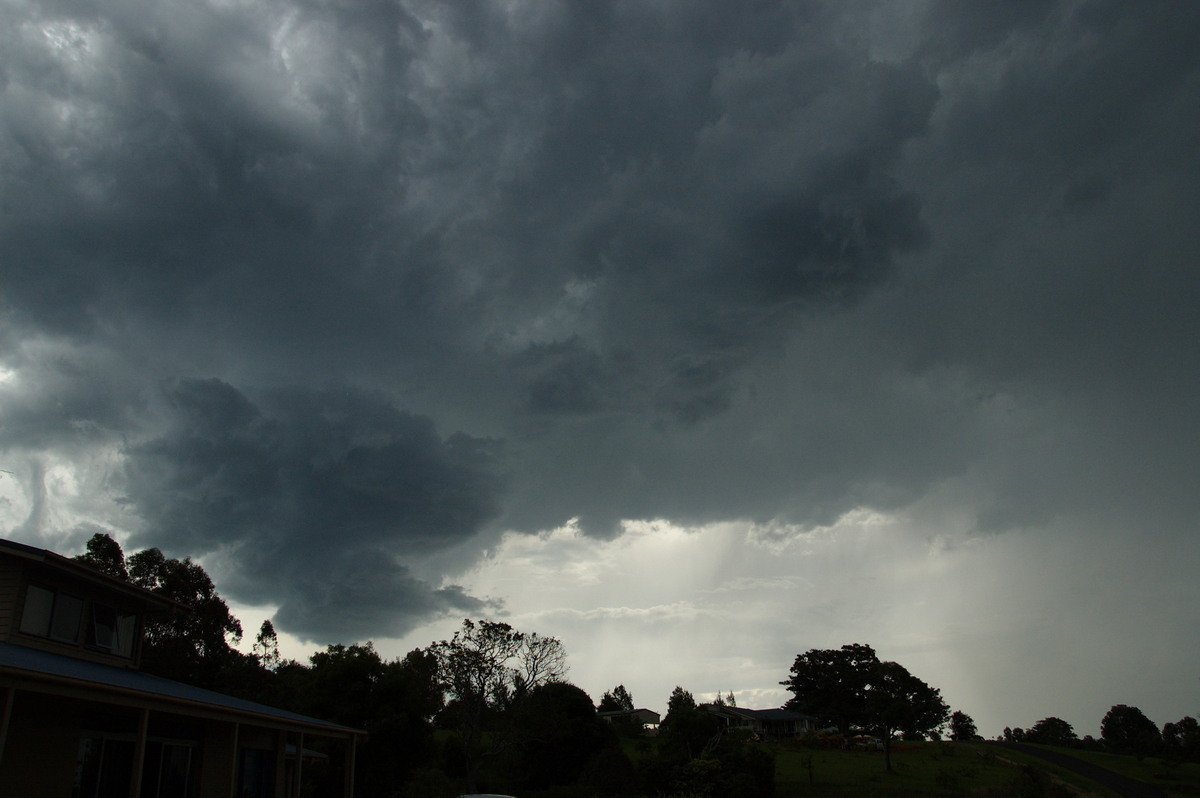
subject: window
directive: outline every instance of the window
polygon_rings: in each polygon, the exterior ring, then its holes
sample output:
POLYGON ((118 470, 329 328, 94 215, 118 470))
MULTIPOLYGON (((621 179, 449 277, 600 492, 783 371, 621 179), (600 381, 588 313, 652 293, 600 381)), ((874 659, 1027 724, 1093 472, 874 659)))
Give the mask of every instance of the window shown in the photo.
POLYGON ((77 798, 104 798, 128 795, 132 779, 135 744, 134 739, 93 736, 86 736, 80 740, 72 797, 77 798))
POLYGON ((92 643, 100 648, 115 649, 118 639, 116 613, 111 607, 99 604, 93 604, 92 643))
POLYGON ((93 602, 91 608, 92 616, 88 639, 88 645, 126 657, 133 656, 134 641, 137 630, 137 616, 133 614, 121 613, 107 605, 93 602))
POLYGON ((83 599, 35 585, 29 585, 19 630, 25 633, 70 643, 78 643, 81 621, 83 615, 84 603, 83 599))
POLYGON ((273 751, 248 748, 241 748, 241 755, 238 798, 269 798, 274 795, 275 756, 273 751))
POLYGON ((42 587, 30 585, 27 590, 23 613, 19 631, 26 633, 48 638, 53 608, 55 593, 42 587))
POLYGON ((183 798, 192 793, 191 765, 192 749, 190 744, 174 742, 161 742, 152 740, 147 743, 143 770, 142 789, 142 798, 183 798))
POLYGON ((81 632, 85 631, 82 642, 87 646, 129 658, 133 656, 138 627, 138 615, 120 612, 108 605, 95 602, 86 602, 82 598, 36 585, 28 585, 20 627, 20 632, 73 644, 80 644, 81 632))

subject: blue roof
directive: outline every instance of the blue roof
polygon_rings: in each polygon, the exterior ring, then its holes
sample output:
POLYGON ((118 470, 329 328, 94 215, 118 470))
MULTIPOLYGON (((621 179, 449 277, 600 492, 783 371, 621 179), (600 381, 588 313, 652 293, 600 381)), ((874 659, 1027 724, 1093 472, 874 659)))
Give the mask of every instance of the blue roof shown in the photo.
POLYGON ((184 705, 199 706, 210 711, 291 726, 302 726, 338 736, 361 734, 365 732, 337 724, 129 669, 120 668, 0 641, 0 674, 23 675, 37 679, 54 681, 67 680, 78 685, 94 687, 98 692, 130 695, 180 705, 182 713, 184 705))

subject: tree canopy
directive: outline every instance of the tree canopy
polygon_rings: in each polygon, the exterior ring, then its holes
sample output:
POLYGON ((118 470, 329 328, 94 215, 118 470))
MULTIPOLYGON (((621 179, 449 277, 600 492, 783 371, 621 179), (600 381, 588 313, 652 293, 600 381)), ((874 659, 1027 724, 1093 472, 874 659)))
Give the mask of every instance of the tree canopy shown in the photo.
POLYGON ((835 726, 844 734, 850 734, 851 727, 865 725, 867 710, 867 690, 879 661, 875 652, 869 645, 847 644, 838 649, 812 649, 796 657, 787 680, 781 682, 794 696, 787 703, 787 708, 815 716, 820 726, 835 726))
POLYGON ((972 717, 964 712, 955 710, 950 716, 949 723, 949 731, 950 739, 956 741, 970 741, 976 739, 978 735, 976 725, 972 717))
POLYGON ((1195 717, 1186 716, 1177 722, 1164 724, 1162 732, 1163 745, 1165 754, 1177 760, 1188 761, 1200 761, 1200 724, 1195 717))
POLYGON ((186 607, 188 611, 146 618, 144 622, 144 643, 141 662, 143 671, 205 687, 213 687, 245 693, 237 688, 244 683, 246 674, 238 672, 256 667, 258 662, 236 650, 233 645, 240 641, 242 634, 241 624, 217 592, 211 579, 203 567, 187 558, 181 560, 166 557, 157 547, 143 550, 126 557, 118 543, 107 534, 97 533, 88 541, 85 553, 76 557, 76 561, 170 599, 186 607))
POLYGON ((621 711, 628 712, 634 710, 634 705, 632 696, 622 683, 612 690, 604 693, 597 708, 598 712, 604 712, 621 711))
POLYGON ((1037 722, 1024 733, 1024 742, 1050 745, 1070 745, 1078 739, 1071 724, 1060 718, 1051 716, 1037 722))
POLYGON ((1102 720, 1101 725, 1101 738, 1107 748, 1115 752, 1145 755, 1156 752, 1161 746, 1162 740, 1158 727, 1141 712, 1140 708, 1119 704, 1111 707, 1102 720))
POLYGON ((911 735, 933 734, 945 724, 949 716, 949 709, 937 689, 931 687, 896 662, 881 662, 870 645, 850 644, 837 649, 813 649, 796 657, 788 679, 781 683, 795 695, 787 704, 789 709, 814 715, 821 725, 835 725, 844 735, 855 729, 876 730, 884 740, 886 765, 890 771, 890 739, 896 731, 911 735))
POLYGON ((429 650, 437 663, 438 679, 448 701, 442 720, 459 733, 463 747, 468 785, 471 791, 475 790, 478 771, 484 757, 497 755, 503 747, 505 735, 495 735, 491 745, 485 738, 485 733, 512 719, 507 712, 515 701, 540 685, 561 681, 567 671, 565 647, 556 638, 524 633, 503 622, 464 620, 461 629, 450 639, 433 644, 429 650))

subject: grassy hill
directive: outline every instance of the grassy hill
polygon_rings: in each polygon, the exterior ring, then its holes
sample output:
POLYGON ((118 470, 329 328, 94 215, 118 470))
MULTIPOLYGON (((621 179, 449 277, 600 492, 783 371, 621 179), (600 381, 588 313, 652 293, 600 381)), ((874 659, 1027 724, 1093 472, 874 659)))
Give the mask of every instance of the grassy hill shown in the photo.
MULTIPOLYGON (((794 798, 800 796, 854 796, 862 798, 904 798, 911 796, 1009 795, 1021 793, 1020 783, 1023 778, 1038 778, 1024 773, 1021 766, 1001 758, 985 746, 966 743, 933 742, 898 744, 893 748, 891 773, 885 772, 883 753, 875 751, 810 750, 793 746, 774 746, 776 757, 776 798, 794 798)), ((1039 794, 1036 790, 1025 790, 1026 794, 1039 794)))

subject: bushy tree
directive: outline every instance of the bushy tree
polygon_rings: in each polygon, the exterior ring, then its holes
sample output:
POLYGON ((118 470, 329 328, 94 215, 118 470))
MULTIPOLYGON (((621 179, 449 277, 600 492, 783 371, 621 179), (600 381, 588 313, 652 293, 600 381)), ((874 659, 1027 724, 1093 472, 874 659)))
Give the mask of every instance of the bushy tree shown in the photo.
POLYGON ((535 687, 514 706, 514 714, 509 733, 514 745, 512 781, 529 790, 540 790, 559 785, 574 784, 582 778, 590 762, 603 752, 620 748, 616 734, 610 726, 599 718, 589 696, 577 686, 564 682, 549 682, 535 687))
POLYGON ((217 592, 211 579, 202 567, 188 558, 182 560, 166 557, 157 547, 134 553, 126 562, 132 583, 184 605, 188 611, 176 613, 164 618, 146 618, 143 664, 145 670, 182 681, 219 689, 223 681, 222 672, 229 668, 249 664, 233 646, 241 640, 243 627, 217 592))
POLYGON ((1177 760, 1200 762, 1200 724, 1195 717, 1186 716, 1177 722, 1164 724, 1162 735, 1165 754, 1177 760))
MULTIPOLYGON (((615 712, 632 713, 635 707, 632 696, 624 685, 619 685, 612 690, 604 693, 597 708, 597 712, 615 712)), ((613 729, 622 737, 636 737, 644 734, 644 723, 633 714, 613 716, 610 720, 613 729)))
MULTIPOLYGON (((836 725, 844 735, 856 728, 878 730, 884 739, 885 751, 890 751, 890 738, 894 732, 901 731, 910 736, 923 736, 938 732, 949 716, 949 710, 937 689, 931 687, 894 662, 881 662, 870 645, 850 644, 837 649, 813 649, 796 657, 788 679, 780 683, 795 695, 787 704, 788 708, 816 716, 822 725, 836 725)), ((890 770, 890 756, 885 756, 885 765, 890 770)))
MULTIPOLYGON (((954 741, 968 741, 975 740, 978 736, 977 729, 974 721, 967 713, 955 710, 950 716, 949 723, 949 731, 950 739, 954 741)), ((1011 730, 1007 730, 1011 735, 1011 730)))
POLYGON ((874 672, 879 663, 876 653, 870 646, 859 644, 847 644, 838 649, 813 649, 796 657, 787 680, 781 682, 794 696, 786 703, 789 709, 815 716, 820 726, 835 726, 844 734, 849 734, 852 727, 863 725, 866 717, 867 693, 874 672))
POLYGON ((118 542, 106 533, 94 533, 87 543, 85 553, 77 556, 73 559, 109 576, 125 581, 129 581, 129 575, 126 566, 123 552, 118 542))
POLYGON ((677 685, 668 701, 668 712, 660 728, 658 756, 642 762, 642 772, 646 794, 683 795, 698 798, 767 798, 774 793, 774 758, 760 746, 750 744, 746 733, 724 728, 716 716, 694 701, 693 694, 677 685))
POLYGON ((666 758, 671 760, 686 761, 699 757, 711 743, 720 730, 720 725, 715 716, 699 707, 691 692, 680 686, 675 686, 668 700, 668 710, 659 728, 660 749, 666 758))
POLYGON ((263 688, 263 675, 257 658, 242 654, 233 646, 241 639, 242 627, 216 589, 203 567, 187 558, 181 560, 167 557, 157 547, 143 550, 126 557, 118 543, 109 535, 97 532, 87 543, 85 553, 73 559, 117 579, 129 582, 171 600, 179 607, 177 611, 145 618, 141 666, 143 671, 175 680, 258 699, 263 688))
POLYGON ((1024 742, 1048 745, 1070 746, 1078 740, 1071 724, 1060 718, 1051 716, 1040 720, 1027 730, 1024 735, 1024 742))
MULTIPOLYGON (((432 720, 442 706, 442 694, 437 678, 436 660, 427 652, 416 649, 400 660, 384 660, 370 641, 362 644, 330 645, 310 656, 308 665, 295 662, 282 662, 275 672, 281 695, 280 704, 297 711, 367 731, 368 737, 357 749, 356 781, 362 794, 390 794, 418 768, 435 759, 432 720)), ((329 778, 338 783, 336 773, 329 778)))
POLYGON ((450 639, 435 644, 428 649, 438 663, 439 682, 449 703, 442 715, 443 722, 459 734, 469 791, 475 792, 479 769, 484 759, 499 754, 508 741, 506 735, 493 733, 509 720, 508 711, 515 701, 541 685, 563 680, 566 672, 565 649, 556 638, 523 633, 506 623, 483 620, 476 622, 466 619, 461 629, 450 639))
POLYGON ((874 670, 867 692, 866 716, 879 733, 884 745, 885 770, 891 771, 891 739, 896 731, 904 732, 908 736, 922 736, 936 731, 944 725, 949 715, 949 710, 937 689, 931 687, 894 662, 881 662, 874 670))
POLYGON ((601 712, 624 711, 626 712, 634 710, 634 705, 632 697, 623 684, 616 686, 613 690, 604 693, 598 706, 597 711, 601 712))
POLYGON ((1158 727, 1144 715, 1139 708, 1121 704, 1111 707, 1102 720, 1101 725, 1101 738, 1106 748, 1116 752, 1143 755, 1154 753, 1161 747, 1162 741, 1158 727))

